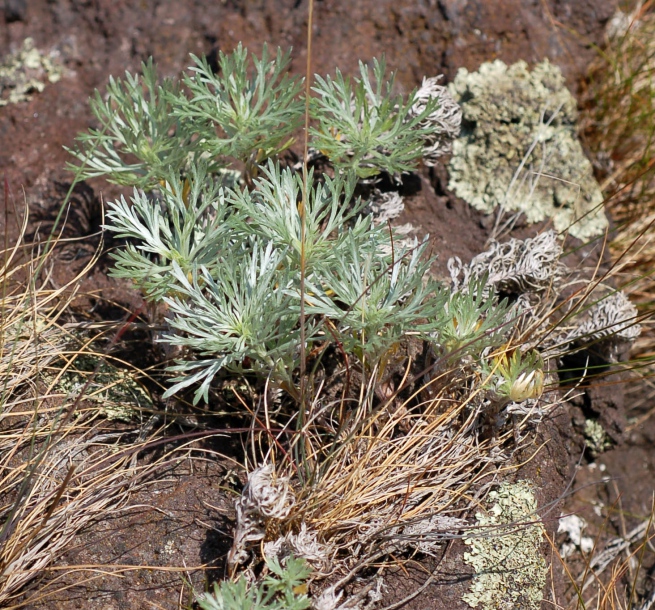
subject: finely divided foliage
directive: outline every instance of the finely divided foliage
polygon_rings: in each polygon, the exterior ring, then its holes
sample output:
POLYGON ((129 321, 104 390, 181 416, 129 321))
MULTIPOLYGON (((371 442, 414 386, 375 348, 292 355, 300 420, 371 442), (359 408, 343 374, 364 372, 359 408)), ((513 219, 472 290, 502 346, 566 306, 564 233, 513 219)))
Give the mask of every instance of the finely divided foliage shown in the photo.
POLYGON ((292 141, 291 134, 301 123, 303 105, 299 97, 303 82, 285 73, 290 61, 290 52, 284 53, 278 48, 275 58, 269 61, 267 46, 264 45, 261 60, 253 56, 254 74, 251 78, 248 73, 248 52, 240 44, 230 56, 221 52, 219 56, 219 73, 215 75, 206 58, 191 57, 196 65, 191 68, 194 76, 185 76, 183 82, 190 95, 172 98, 174 116, 179 118, 183 133, 192 133, 198 137, 196 150, 206 152, 214 158, 229 157, 257 163, 287 148, 292 141))
MULTIPOLYGON (((80 148, 72 152, 82 165, 81 178, 104 176, 114 183, 133 186, 143 189, 152 189, 171 169, 180 170, 185 164, 191 148, 189 137, 183 134, 173 113, 171 101, 180 95, 180 86, 169 79, 159 80, 152 59, 142 65, 142 74, 138 76, 127 73, 124 79, 110 77, 105 100, 97 90, 90 102, 92 111, 100 127, 79 135, 80 148), (171 132, 176 137, 168 137, 171 132)), ((70 169, 77 171, 77 167, 71 164, 70 169)))
POLYGON ((362 178, 373 176, 383 171, 394 174, 414 169, 422 153, 423 142, 434 132, 434 124, 426 121, 440 106, 440 101, 434 96, 425 101, 416 113, 418 97, 415 91, 406 103, 401 97, 392 94, 393 78, 385 82, 385 62, 373 61, 374 84, 370 80, 367 67, 360 62, 361 79, 354 79, 353 83, 337 69, 335 78, 317 76, 314 90, 317 96, 314 100, 314 112, 320 127, 312 130, 315 146, 336 164, 356 172, 362 178))
MULTIPOLYGON (((170 330, 162 340, 192 351, 172 369, 179 374, 166 397, 188 386, 197 386, 194 401, 208 399, 211 382, 219 371, 255 371, 296 395, 300 351, 301 267, 305 273, 304 336, 309 348, 335 342, 369 368, 410 330, 431 341, 440 333, 449 296, 444 287, 427 277, 431 261, 424 253, 428 242, 403 244, 387 226, 374 226, 363 202, 353 196, 359 180, 383 172, 398 175, 417 166, 427 137, 441 130, 445 139, 453 136, 439 121, 440 98, 414 91, 406 100, 392 93, 393 77, 386 79, 384 62, 374 61, 372 82, 364 65, 360 65, 361 78, 352 80, 337 72, 336 79, 318 77, 310 110, 318 125, 311 133, 312 144, 327 156, 334 171, 320 176, 309 171, 307 199, 302 202, 302 175, 271 160, 292 143, 291 134, 303 117, 302 82, 286 74, 290 54, 279 52, 270 60, 265 46, 261 60, 255 57, 250 68, 247 51, 240 46, 230 55, 220 54, 218 74, 214 74, 206 59, 193 58, 192 72, 179 83, 166 79, 160 86, 152 60, 143 65, 143 74, 110 81, 106 102, 97 93, 91 106, 102 127, 80 137, 81 147, 74 154, 82 163, 83 178, 105 174, 112 181, 136 187, 129 203, 123 198, 109 204, 107 229, 130 241, 115 256, 114 276, 133 279, 148 299, 168 305, 170 330), (230 158, 245 162, 244 187, 228 179, 230 158)), ((474 311, 482 335, 489 329, 482 320, 491 303, 474 311)))
POLYGON ((266 610, 304 610, 310 607, 310 602, 306 594, 297 594, 296 590, 303 587, 305 581, 312 571, 306 566, 304 561, 290 557, 283 568, 277 560, 270 560, 267 564, 270 573, 259 586, 249 587, 245 577, 241 576, 236 582, 226 581, 215 585, 213 594, 205 593, 198 597, 198 605, 203 610, 266 610))
MULTIPOLYGON (((163 397, 194 390, 193 402, 211 401, 224 376, 251 372, 268 383, 262 399, 268 425, 270 395, 276 402, 274 416, 286 433, 295 424, 276 469, 270 461, 283 440, 266 438, 250 457, 265 464, 253 471, 237 509, 237 531, 229 562, 233 568, 249 560, 253 548, 279 556, 284 568, 268 555, 269 576, 259 586, 247 587, 245 579, 223 584, 197 600, 203 609, 306 608, 309 600, 296 592, 309 574, 304 563, 293 559, 287 550, 313 563, 311 547, 332 550, 316 564, 327 571, 330 558, 347 549, 345 561, 371 562, 389 552, 434 548, 444 522, 441 512, 462 505, 504 449, 510 432, 495 430, 480 442, 480 432, 523 412, 524 423, 545 389, 544 349, 557 359, 559 346, 586 349, 585 338, 612 343, 616 334, 576 319, 581 309, 569 306, 563 319, 580 329, 549 333, 565 270, 558 260, 562 250, 554 231, 532 239, 496 243, 466 266, 456 258, 449 262, 452 286, 433 279, 427 241, 410 240, 370 215, 375 206, 357 195, 370 192, 380 200, 375 178, 384 173, 393 185, 422 161, 432 166, 458 133, 462 114, 447 89, 431 78, 406 98, 393 94, 393 77, 386 77, 384 62, 374 61, 371 72, 360 62, 360 78, 316 76, 310 107, 309 141, 319 162, 305 173, 282 157, 303 117, 302 80, 288 76, 289 53, 251 59, 241 45, 231 54, 220 54, 217 74, 205 59, 196 58, 183 81, 158 80, 152 60, 143 65, 143 75, 111 80, 105 100, 97 93, 91 105, 100 127, 80 137, 76 152, 81 177, 105 176, 116 183, 135 187, 131 198, 110 202, 106 228, 128 242, 115 255, 114 276, 133 280, 148 300, 158 304, 165 330, 159 339, 178 348, 173 383, 163 397), (384 371, 396 354, 419 344, 428 367, 419 374, 409 355, 401 363, 405 375, 399 385, 384 371), (293 471, 299 483, 298 498, 282 515, 265 510, 293 471), (266 474, 265 492, 256 492, 254 474, 266 474), (329 399, 322 398, 319 378, 331 386, 329 399), (331 369, 319 370, 325 353, 332 354, 331 369), (352 377, 355 388, 333 379, 352 377)), ((592 309, 627 342, 638 334, 633 311, 620 295, 592 309)), ((319 599, 336 599, 342 594, 332 589, 319 599)), ((475 565, 487 569, 486 557, 478 557, 475 565)), ((392 199, 394 211, 403 203, 392 199)))

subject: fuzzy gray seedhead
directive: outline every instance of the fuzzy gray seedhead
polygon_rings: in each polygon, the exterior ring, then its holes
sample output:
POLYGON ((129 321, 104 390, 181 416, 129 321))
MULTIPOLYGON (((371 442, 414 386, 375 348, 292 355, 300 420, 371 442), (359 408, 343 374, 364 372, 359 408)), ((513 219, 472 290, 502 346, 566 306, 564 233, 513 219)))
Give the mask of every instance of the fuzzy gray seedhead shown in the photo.
POLYGON ((473 258, 469 266, 464 266, 459 258, 452 258, 447 262, 454 288, 459 290, 468 285, 472 279, 479 280, 487 276, 487 286, 491 287, 494 291, 518 295, 526 293, 540 292, 546 289, 563 274, 564 266, 559 260, 563 251, 555 233, 551 230, 525 240, 512 239, 504 243, 493 242, 489 249, 473 258))
POLYGON ((442 75, 434 77, 424 77, 422 85, 417 92, 411 112, 415 117, 423 113, 429 101, 436 99, 439 103, 438 108, 419 123, 419 127, 429 131, 424 138, 423 161, 428 166, 434 166, 440 157, 451 152, 453 140, 459 136, 462 118, 462 110, 446 86, 439 85, 442 75))
POLYGON ((244 563, 248 557, 247 548, 251 543, 261 541, 265 535, 266 521, 273 519, 280 520, 286 518, 295 503, 295 497, 287 477, 277 476, 271 463, 254 469, 248 476, 248 481, 243 490, 241 498, 236 502, 237 524, 232 547, 228 555, 228 564, 233 565, 244 563))

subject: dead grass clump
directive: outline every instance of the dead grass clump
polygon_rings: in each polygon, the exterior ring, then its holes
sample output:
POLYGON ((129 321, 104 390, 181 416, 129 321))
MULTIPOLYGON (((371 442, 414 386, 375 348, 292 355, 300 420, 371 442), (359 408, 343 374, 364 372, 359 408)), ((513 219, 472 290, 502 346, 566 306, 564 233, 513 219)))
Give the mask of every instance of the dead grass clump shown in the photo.
MULTIPOLYGON (((438 390, 436 396, 427 400, 393 402, 373 410, 368 394, 360 404, 352 422, 341 431, 334 430, 335 443, 321 448, 317 439, 310 439, 311 452, 307 459, 319 463, 315 481, 303 489, 292 512, 297 520, 304 522, 354 560, 383 549, 401 551, 420 543, 423 549, 435 551, 437 546, 456 531, 459 520, 451 516, 475 505, 480 482, 488 478, 490 468, 510 457, 501 450, 509 432, 483 441, 478 434, 483 408, 482 393, 478 390, 464 396, 452 379, 438 390)), ((446 377, 442 375, 431 382, 437 387, 446 377)))
MULTIPOLYGON (((594 540, 586 536, 588 549, 579 540, 574 544, 557 545, 555 540, 548 538, 554 558, 551 569, 562 569, 569 589, 567 610, 651 610, 655 605, 655 589, 649 576, 652 572, 653 541, 655 537, 653 529, 655 513, 653 510, 632 529, 615 538, 608 536, 609 522, 606 518, 594 540)), ((622 524, 625 517, 618 506, 622 524)))
POLYGON ((1 253, 0 284, 1 296, 0 343, 0 605, 20 606, 24 587, 59 556, 81 528, 125 505, 131 490, 161 464, 137 465, 136 458, 144 443, 137 431, 119 432, 103 429, 101 409, 80 408, 85 386, 67 394, 58 387, 60 380, 74 367, 80 351, 63 318, 76 295, 80 281, 93 264, 94 259, 67 285, 57 288, 49 279, 58 242, 55 238, 47 248, 26 244, 23 239, 27 225, 26 210, 18 241, 1 253))
POLYGON ((13 452, 2 446, 3 455, 15 458, 2 464, 5 475, 1 482, 5 520, 0 536, 0 603, 5 604, 19 596, 24 585, 40 574, 55 558, 59 557, 76 534, 85 526, 124 505, 139 470, 135 463, 136 453, 119 451, 120 434, 103 434, 92 427, 82 435, 77 424, 56 442, 45 445, 33 455, 28 455, 29 432, 21 439, 22 451, 13 452))
MULTIPOLYGON (((643 313, 651 311, 655 302, 654 282, 655 272, 655 126, 655 14, 652 0, 644 2, 640 0, 629 13, 618 12, 608 30, 607 44, 591 69, 587 97, 582 115, 582 131, 593 156, 595 168, 606 196, 607 209, 616 222, 616 228, 610 246, 614 259, 622 262, 622 270, 618 279, 621 284, 629 285, 632 299, 643 313)), ((647 327, 641 338, 635 345, 634 354, 653 354, 655 350, 655 334, 647 327)))

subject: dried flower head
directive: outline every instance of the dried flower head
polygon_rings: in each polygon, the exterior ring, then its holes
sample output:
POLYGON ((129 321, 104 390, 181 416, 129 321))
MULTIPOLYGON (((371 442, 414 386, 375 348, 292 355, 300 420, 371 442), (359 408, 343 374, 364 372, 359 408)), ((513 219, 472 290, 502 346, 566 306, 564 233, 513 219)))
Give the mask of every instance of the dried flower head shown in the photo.
POLYGON ((303 559, 313 568, 317 571, 322 572, 326 572, 329 570, 332 558, 332 551, 331 547, 319 541, 316 532, 307 528, 306 523, 302 522, 300 529, 297 533, 289 532, 275 541, 264 543, 263 555, 268 558, 282 559, 292 556, 303 559))
POLYGON ((487 284, 497 293, 519 294, 543 291, 562 276, 565 267, 559 260, 563 252, 555 231, 549 230, 534 237, 523 240, 513 238, 504 243, 493 242, 488 250, 474 257, 468 266, 464 266, 459 258, 452 258, 447 262, 455 290, 468 285, 471 278, 480 279, 487 276, 487 284))
POLYGON ((636 323, 637 309, 623 292, 615 292, 592 306, 587 313, 587 318, 574 332, 575 338, 580 341, 589 342, 600 341, 610 336, 613 340, 632 341, 638 337, 641 331, 641 326, 636 323))
POLYGON ((255 468, 248 476, 248 481, 243 490, 241 498, 236 502, 237 524, 232 547, 228 555, 228 564, 233 565, 240 564, 246 561, 248 557, 247 548, 251 543, 260 541, 264 538, 267 520, 275 519, 280 520, 286 518, 295 503, 295 496, 290 486, 288 478, 277 476, 271 463, 255 468))
POLYGON ((434 77, 424 77, 422 85, 415 97, 415 102, 410 112, 416 117, 423 113, 427 105, 428 101, 436 99, 439 103, 438 108, 422 120, 418 125, 422 128, 428 130, 428 134, 424 138, 423 161, 428 166, 434 166, 439 158, 451 152, 453 140, 459 135, 462 117, 462 111, 447 87, 437 84, 443 77, 441 75, 434 77))
POLYGON ((612 293, 593 304, 585 313, 583 322, 569 333, 567 341, 581 347, 593 346, 594 351, 602 355, 610 362, 616 360, 616 353, 621 345, 629 344, 641 334, 641 326, 636 322, 638 315, 637 309, 622 291, 612 293))
POLYGON ((374 189, 371 199, 367 206, 366 211, 372 215, 374 225, 386 225, 387 222, 396 219, 404 211, 404 204, 402 196, 398 193, 394 191, 381 193, 378 189, 374 189))

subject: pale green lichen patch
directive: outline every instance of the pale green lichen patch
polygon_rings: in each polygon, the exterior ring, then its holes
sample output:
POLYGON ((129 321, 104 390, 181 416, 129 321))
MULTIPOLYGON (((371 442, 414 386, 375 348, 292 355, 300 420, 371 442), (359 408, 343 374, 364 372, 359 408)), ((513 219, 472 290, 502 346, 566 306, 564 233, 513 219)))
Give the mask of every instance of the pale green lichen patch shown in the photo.
POLYGON ((521 481, 517 483, 502 483, 497 490, 490 493, 488 498, 490 506, 489 511, 476 513, 478 530, 463 541, 471 549, 463 555, 465 562, 472 566, 475 572, 470 591, 462 599, 471 607, 486 610, 537 610, 541 607, 542 594, 546 581, 547 568, 541 549, 545 529, 538 520, 536 499, 528 483, 521 481))
POLYGON ((584 429, 585 444, 592 454, 593 455, 597 455, 603 452, 611 446, 611 443, 602 425, 597 420, 591 419, 586 419, 584 429))
POLYGON ((135 380, 135 376, 128 371, 119 368, 105 360, 99 361, 98 356, 86 355, 79 355, 73 365, 61 378, 56 386, 55 391, 64 393, 71 399, 76 399, 80 392, 84 390, 83 399, 95 403, 104 416, 111 420, 118 420, 128 422, 143 411, 152 412, 153 408, 153 401, 144 388, 135 380), (85 388, 86 381, 93 375, 91 383, 85 388))
POLYGON ((450 189, 477 209, 490 213, 501 204, 507 211, 522 211, 531 224, 551 217, 556 231, 570 230, 571 235, 584 240, 602 234, 607 225, 602 203, 603 197, 576 133, 577 109, 575 100, 567 88, 559 68, 544 60, 531 71, 523 60, 509 66, 499 60, 482 65, 476 73, 461 68, 449 89, 461 106, 463 117, 461 135, 454 142, 450 168, 450 189))
POLYGON ((31 38, 26 38, 21 48, 15 52, 5 57, 0 65, 0 107, 29 100, 32 94, 43 91, 47 82, 54 83, 60 80, 62 75, 62 67, 57 62, 55 53, 46 54, 36 48, 31 38))

